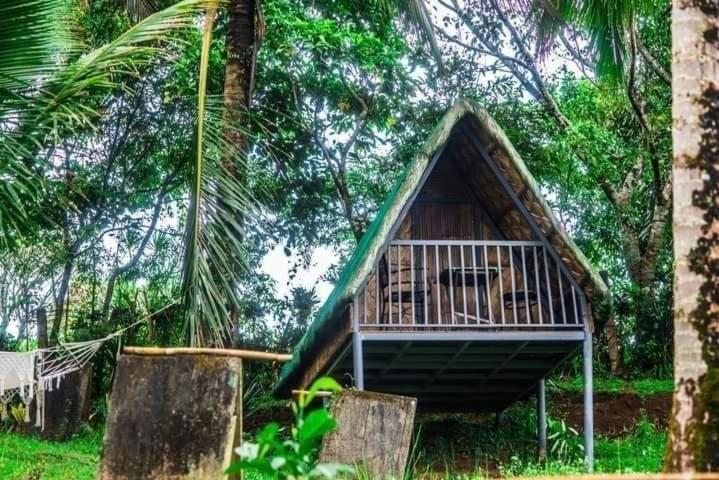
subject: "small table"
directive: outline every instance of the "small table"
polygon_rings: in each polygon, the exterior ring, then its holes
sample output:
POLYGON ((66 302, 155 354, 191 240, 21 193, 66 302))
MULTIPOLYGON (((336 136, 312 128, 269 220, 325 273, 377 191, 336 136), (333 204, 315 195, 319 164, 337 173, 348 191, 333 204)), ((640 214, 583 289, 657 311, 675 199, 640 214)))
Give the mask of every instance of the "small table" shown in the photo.
POLYGON ((453 267, 444 269, 440 274, 439 279, 439 283, 448 289, 451 287, 456 295, 456 289, 464 287, 477 287, 480 291, 478 296, 480 304, 479 307, 480 312, 484 310, 484 306, 488 300, 487 292, 487 288, 498 274, 498 267, 488 267, 480 266, 478 267, 453 267))

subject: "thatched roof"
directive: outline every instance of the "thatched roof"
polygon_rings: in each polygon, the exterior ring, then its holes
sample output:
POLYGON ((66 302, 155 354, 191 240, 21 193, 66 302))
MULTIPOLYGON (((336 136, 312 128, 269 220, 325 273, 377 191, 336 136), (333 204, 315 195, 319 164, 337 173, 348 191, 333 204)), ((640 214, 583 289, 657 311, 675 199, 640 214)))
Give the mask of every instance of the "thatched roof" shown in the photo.
MULTIPOLYGON (((583 289, 589 301, 594 302, 608 298, 608 289, 598 273, 564 230, 545 201, 535 180, 505 134, 488 113, 476 103, 460 99, 443 117, 419 153, 406 169, 359 243, 352 257, 345 266, 335 287, 306 333, 293 352, 293 359, 284 366, 277 388, 277 392, 285 392, 296 384, 303 370, 323 346, 329 331, 337 331, 335 322, 342 322, 348 306, 361 289, 383 249, 391 239, 389 237, 405 206, 422 186, 422 181, 435 156, 452 155, 472 171, 489 168, 480 161, 476 145, 480 143, 488 153, 577 282, 583 289)), ((525 218, 513 206, 511 199, 494 178, 490 171, 473 176, 475 192, 481 192, 481 202, 509 240, 527 240, 535 238, 525 218)))

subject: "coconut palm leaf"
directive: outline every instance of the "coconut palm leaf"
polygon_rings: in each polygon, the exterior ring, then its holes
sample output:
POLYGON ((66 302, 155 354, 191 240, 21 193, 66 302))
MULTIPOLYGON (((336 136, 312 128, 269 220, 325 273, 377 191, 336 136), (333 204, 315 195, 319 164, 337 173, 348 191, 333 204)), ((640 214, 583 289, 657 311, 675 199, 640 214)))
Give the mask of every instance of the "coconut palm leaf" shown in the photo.
POLYGON ((186 226, 183 277, 183 293, 186 315, 185 325, 190 345, 222 345, 231 333, 230 310, 240 308, 236 283, 237 272, 244 269, 243 220, 252 214, 254 203, 244 184, 238 181, 234 172, 243 171, 246 154, 239 146, 227 140, 227 129, 239 129, 245 137, 249 133, 240 125, 228 124, 228 117, 239 117, 223 115, 225 108, 222 97, 208 97, 207 92, 207 80, 212 30, 217 8, 208 8, 203 31, 198 94, 197 137, 196 156, 193 171, 190 204, 186 226))
POLYGON ((57 69, 58 53, 66 50, 70 43, 66 21, 65 2, 58 0, 33 0, 24 2, 4 2, 0 7, 0 101, 7 96, 12 96, 13 90, 28 87, 41 76, 51 74, 57 69))
POLYGON ((0 246, 4 246, 17 237, 36 199, 42 197, 42 178, 33 176, 32 167, 42 157, 38 154, 60 138, 93 126, 100 113, 93 107, 105 96, 122 87, 122 79, 138 74, 159 57, 170 55, 177 47, 175 31, 193 27, 198 16, 215 3, 211 0, 184 0, 145 19, 108 44, 79 57, 80 45, 65 29, 66 2, 62 0, 40 0, 0 6, 0 144, 0 246))
POLYGON ((159 1, 155 0, 124 0, 122 2, 130 18, 134 22, 138 22, 160 9, 159 1))
POLYGON ((534 12, 537 18, 539 47, 540 52, 544 51, 554 40, 559 31, 567 24, 574 24, 584 29, 589 34, 590 46, 597 55, 596 69, 599 75, 614 80, 619 80, 624 77, 628 56, 629 32, 637 15, 648 12, 661 6, 656 0, 637 0, 633 1, 615 0, 537 0, 534 5, 534 12))
POLYGON ((431 17, 424 0, 372 0, 379 9, 389 15, 402 17, 413 31, 421 37, 428 43, 432 53, 436 60, 441 62, 441 51, 437 42, 431 17))
POLYGON ((58 53, 68 49, 69 39, 64 21, 65 15, 65 2, 58 0, 37 0, 24 2, 3 2, 0 9, 0 247, 6 247, 16 236, 25 221, 23 199, 32 198, 31 172, 23 161, 29 152, 27 143, 18 138, 21 117, 16 105, 26 104, 22 91, 31 89, 39 80, 54 73, 58 67, 58 53))

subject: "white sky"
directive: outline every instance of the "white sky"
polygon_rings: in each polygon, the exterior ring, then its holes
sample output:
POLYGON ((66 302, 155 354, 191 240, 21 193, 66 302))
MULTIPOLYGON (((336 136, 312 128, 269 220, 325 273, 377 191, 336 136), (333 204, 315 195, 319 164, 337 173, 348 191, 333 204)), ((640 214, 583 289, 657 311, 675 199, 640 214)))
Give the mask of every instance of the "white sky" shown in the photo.
POLYGON ((339 257, 335 251, 328 247, 319 247, 313 251, 309 267, 298 271, 295 277, 290 281, 289 271, 296 262, 297 257, 287 257, 284 253, 282 245, 278 245, 263 258, 261 265, 261 270, 272 277, 276 283, 275 289, 278 297, 282 298, 289 295, 292 288, 301 287, 308 289, 315 287, 321 305, 332 291, 333 285, 322 278, 327 272, 329 268, 337 262, 339 257))

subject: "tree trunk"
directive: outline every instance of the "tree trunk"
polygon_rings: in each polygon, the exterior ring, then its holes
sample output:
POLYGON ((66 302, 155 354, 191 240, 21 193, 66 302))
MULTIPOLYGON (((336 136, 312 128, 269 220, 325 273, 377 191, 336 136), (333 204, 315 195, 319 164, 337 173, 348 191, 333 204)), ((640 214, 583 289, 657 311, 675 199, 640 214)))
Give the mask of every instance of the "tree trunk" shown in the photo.
POLYGON ((39 307, 36 311, 36 322, 37 334, 38 348, 43 349, 48 347, 47 316, 47 310, 43 307, 39 307))
POLYGON ((74 265, 74 261, 72 257, 68 257, 64 266, 59 288, 54 303, 54 313, 49 342, 54 345, 58 340, 61 325, 65 308, 65 302, 69 292, 69 285, 74 265))
MULTIPOLYGON (((225 127, 222 135, 239 151, 245 150, 247 146, 247 138, 242 128, 246 128, 247 122, 247 111, 249 107, 254 78, 257 39, 255 21, 259 7, 257 0, 232 0, 228 8, 229 12, 228 27, 226 39, 226 63, 223 99, 225 108, 224 113, 225 127)), ((232 166, 231 159, 226 159, 232 166)))
MULTIPOLYGON (((259 11, 259 0, 232 0, 228 7, 228 28, 226 38, 226 63, 223 99, 224 106, 223 117, 223 136, 232 147, 222 160, 224 170, 241 184, 246 184, 246 172, 235 156, 244 154, 248 148, 248 139, 246 133, 248 126, 248 117, 251 95, 254 79, 255 62, 259 43, 256 22, 259 11)), ((239 313, 235 301, 230 299, 230 322, 235 327, 239 321, 239 313)), ((244 220, 240 218, 237 223, 242 227, 244 220)), ((232 342, 236 344, 238 339, 233 337, 232 342)))
POLYGON ((675 268, 674 289, 675 363, 675 390, 666 463, 666 470, 681 472, 719 471, 719 354, 717 347, 719 336, 717 269, 719 265, 719 216, 716 206, 718 192, 717 151, 719 144, 719 7, 718 1, 674 0, 672 13, 673 61, 673 173, 674 191, 673 212, 675 268))

